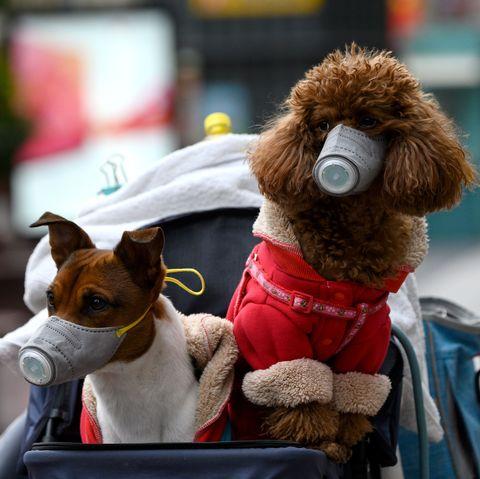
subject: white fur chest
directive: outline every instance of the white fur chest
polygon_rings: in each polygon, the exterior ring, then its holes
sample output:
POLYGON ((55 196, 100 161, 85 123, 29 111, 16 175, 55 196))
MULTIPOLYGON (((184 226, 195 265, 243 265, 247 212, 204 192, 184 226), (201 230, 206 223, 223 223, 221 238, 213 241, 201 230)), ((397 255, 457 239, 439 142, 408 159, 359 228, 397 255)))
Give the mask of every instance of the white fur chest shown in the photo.
POLYGON ((185 337, 180 317, 168 299, 161 297, 166 317, 155 321, 155 338, 149 349, 144 355, 129 363, 116 362, 110 364, 89 376, 97 403, 97 419, 101 430, 104 443, 192 441, 195 433, 194 423, 198 393, 198 386, 187 350, 185 337))

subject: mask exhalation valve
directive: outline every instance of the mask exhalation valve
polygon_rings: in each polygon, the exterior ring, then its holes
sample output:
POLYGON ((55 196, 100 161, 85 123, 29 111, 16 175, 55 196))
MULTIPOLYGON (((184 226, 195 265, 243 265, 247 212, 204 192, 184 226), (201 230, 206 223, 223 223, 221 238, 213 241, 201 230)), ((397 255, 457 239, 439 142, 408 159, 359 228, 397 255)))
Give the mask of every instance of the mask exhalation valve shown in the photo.
POLYGON ((38 386, 44 386, 50 383, 53 379, 54 372, 50 361, 38 350, 27 348, 21 352, 19 359, 19 365, 22 373, 26 380, 31 383, 38 386))

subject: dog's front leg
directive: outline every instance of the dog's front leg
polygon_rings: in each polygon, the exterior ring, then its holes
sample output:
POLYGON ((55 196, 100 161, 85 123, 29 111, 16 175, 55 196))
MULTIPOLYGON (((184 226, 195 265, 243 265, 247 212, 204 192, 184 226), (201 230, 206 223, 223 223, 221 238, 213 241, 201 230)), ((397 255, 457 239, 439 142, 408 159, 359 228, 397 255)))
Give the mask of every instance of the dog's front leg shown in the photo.
POLYGON ((339 413, 338 430, 337 434, 333 439, 320 442, 317 447, 324 452, 332 460, 337 463, 345 463, 350 459, 352 452, 352 447, 362 440, 365 436, 373 430, 372 426, 368 417, 362 414, 348 413, 339 413))
POLYGON ((334 374, 333 385, 333 399, 331 405, 339 414, 339 426, 337 436, 332 440, 324 441, 318 445, 319 449, 323 450, 329 458, 338 463, 346 463, 352 455, 352 447, 362 440, 373 429, 369 417, 376 415, 387 398, 391 387, 389 378, 379 374, 372 375, 355 372, 349 372, 344 374, 334 374))
POLYGON ((333 396, 333 373, 328 366, 315 360, 303 358, 303 359, 279 362, 264 370, 257 370, 246 374, 242 387, 244 393, 248 400, 257 405, 270 408, 263 422, 263 430, 267 437, 279 440, 286 440, 298 442, 307 445, 319 444, 321 441, 332 440, 336 437, 339 427, 339 413, 330 406, 333 396))
POLYGON ((318 402, 303 404, 293 407, 279 407, 275 408, 265 417, 263 425, 264 430, 267 436, 277 440, 283 440, 294 441, 311 447, 325 441, 333 441, 338 434, 339 430, 339 413, 326 404, 322 404, 318 402))

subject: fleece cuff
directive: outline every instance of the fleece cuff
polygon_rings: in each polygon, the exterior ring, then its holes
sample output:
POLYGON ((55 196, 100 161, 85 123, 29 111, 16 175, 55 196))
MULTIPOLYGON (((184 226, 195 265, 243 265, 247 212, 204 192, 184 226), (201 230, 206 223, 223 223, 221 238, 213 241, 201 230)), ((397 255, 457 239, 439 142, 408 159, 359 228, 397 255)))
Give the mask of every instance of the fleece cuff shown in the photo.
POLYGON ((349 372, 344 374, 334 374, 333 381, 333 406, 338 412, 363 414, 369 416, 375 416, 383 405, 387 398, 391 389, 391 385, 390 380, 387 376, 378 374, 373 375, 356 372, 349 372))
POLYGON ((279 362, 264 370, 257 370, 246 374, 243 381, 242 388, 245 395, 249 401, 257 405, 272 407, 284 406, 291 407, 312 402, 327 403, 332 400, 333 388, 333 373, 328 366, 315 360, 303 358, 303 359, 279 362))

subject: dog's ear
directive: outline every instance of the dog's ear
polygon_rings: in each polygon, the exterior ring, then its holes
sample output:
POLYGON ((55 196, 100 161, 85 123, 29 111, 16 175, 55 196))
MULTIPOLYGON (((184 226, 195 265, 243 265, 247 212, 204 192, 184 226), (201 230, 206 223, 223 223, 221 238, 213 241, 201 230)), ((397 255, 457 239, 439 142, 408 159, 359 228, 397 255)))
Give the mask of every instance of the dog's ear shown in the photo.
POLYGON ((48 226, 49 232, 49 239, 52 257, 59 270, 62 265, 74 251, 81 249, 86 249, 95 248, 95 246, 86 232, 73 222, 53 213, 46 212, 37 221, 30 225, 30 227, 48 226))
POLYGON ((143 289, 154 290, 154 297, 159 295, 165 273, 165 269, 162 260, 162 253, 164 245, 164 235, 161 228, 158 227, 135 231, 125 231, 122 236, 121 240, 115 248, 114 253, 122 262, 129 272, 133 281, 143 289))
POLYGON ((316 155, 311 135, 302 117, 295 112, 289 112, 270 123, 270 127, 260 135, 258 142, 249 156, 250 167, 257 179, 261 192, 267 197, 278 202, 292 202, 308 193, 306 190, 311 182, 306 182, 307 179, 312 177, 312 170, 316 159, 316 155))
POLYGON ((406 131, 400 132, 392 142, 387 153, 383 180, 383 197, 388 206, 403 213, 418 216, 434 211, 452 207, 460 201, 463 187, 471 186, 475 183, 476 175, 464 149, 458 140, 453 123, 441 112, 436 101, 426 95, 422 95, 413 108, 411 117, 405 119, 406 131))

